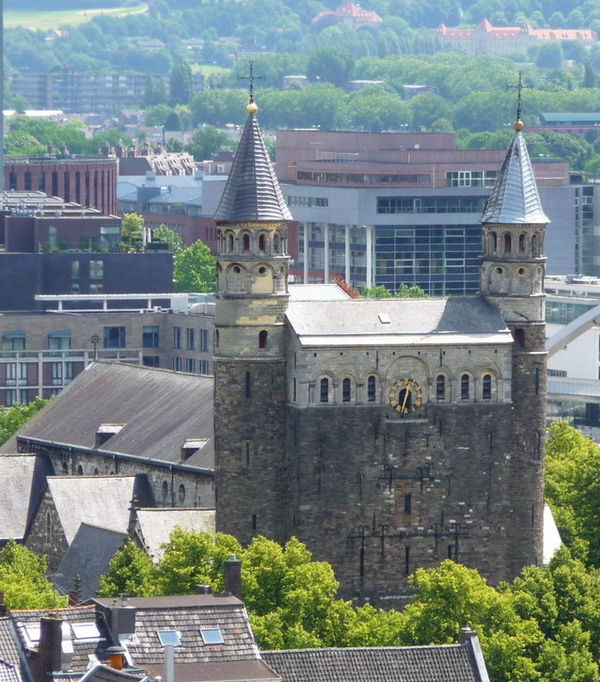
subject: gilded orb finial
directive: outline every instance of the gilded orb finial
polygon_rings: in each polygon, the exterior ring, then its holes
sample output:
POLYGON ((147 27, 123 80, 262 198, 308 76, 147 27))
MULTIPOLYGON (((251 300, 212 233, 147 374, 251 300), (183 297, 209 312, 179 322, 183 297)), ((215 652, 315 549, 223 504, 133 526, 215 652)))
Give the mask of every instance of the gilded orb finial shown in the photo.
POLYGON ((524 128, 524 124, 522 120, 520 120, 520 119, 516 121, 513 127, 517 132, 522 130, 524 128))
POLYGON ((257 112, 258 108, 257 104, 253 101, 252 101, 250 102, 249 102, 246 108, 248 114, 254 114, 257 112))

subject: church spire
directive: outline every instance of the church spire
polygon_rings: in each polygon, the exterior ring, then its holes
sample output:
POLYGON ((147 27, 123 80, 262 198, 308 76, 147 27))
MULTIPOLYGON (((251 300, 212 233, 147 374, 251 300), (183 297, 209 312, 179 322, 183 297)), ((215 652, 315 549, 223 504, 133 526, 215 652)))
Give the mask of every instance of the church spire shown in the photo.
POLYGON ((525 141, 522 132, 524 125, 521 119, 521 94, 522 84, 520 78, 518 87, 519 91, 517 114, 517 119, 514 125, 515 133, 508 150, 494 187, 489 197, 481 219, 481 223, 510 224, 546 224, 550 222, 542 208, 531 162, 525 141))
POLYGON ((214 217, 216 221, 259 222, 290 221, 292 217, 283 197, 276 175, 268 154, 256 117, 257 106, 252 98, 247 107, 248 116, 219 206, 214 217))

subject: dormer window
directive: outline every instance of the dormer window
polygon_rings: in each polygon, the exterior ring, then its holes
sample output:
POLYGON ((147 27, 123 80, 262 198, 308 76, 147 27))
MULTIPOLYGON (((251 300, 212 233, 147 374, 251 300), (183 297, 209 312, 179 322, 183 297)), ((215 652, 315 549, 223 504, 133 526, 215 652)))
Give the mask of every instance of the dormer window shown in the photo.
POLYGON ((205 446, 209 439, 203 438, 199 438, 193 439, 186 439, 181 449, 181 461, 184 462, 201 449, 205 446))
POLYGON ((95 446, 97 448, 101 447, 104 444, 113 436, 119 433, 126 424, 120 423, 105 423, 100 425, 96 433, 95 446))

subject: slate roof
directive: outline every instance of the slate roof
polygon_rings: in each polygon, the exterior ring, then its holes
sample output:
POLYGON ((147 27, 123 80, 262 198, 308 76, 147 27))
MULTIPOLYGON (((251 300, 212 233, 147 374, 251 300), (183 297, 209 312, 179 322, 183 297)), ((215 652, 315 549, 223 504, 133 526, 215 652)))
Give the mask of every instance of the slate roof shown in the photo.
MULTIPOLYGON (((20 680, 29 680, 30 675, 25 658, 21 653, 20 641, 17 632, 11 619, 8 615, 0 618, 0 659, 6 664, 12 666, 17 672, 20 680)), ((12 675, 12 673, 5 667, 5 675, 12 675)), ((0 675, 0 679, 4 680, 0 675)))
POLYGON ((82 523, 96 526, 123 534, 127 533, 130 516, 130 507, 134 495, 147 501, 150 495, 145 477, 125 476, 59 476, 47 478, 47 484, 63 528, 68 544, 72 543, 82 523))
POLYGON ((161 559, 163 554, 162 545, 168 542, 171 533, 176 526, 188 531, 205 532, 215 533, 215 509, 187 508, 147 508, 136 510, 136 533, 150 556, 155 560, 161 559))
POLYGON ((98 664, 87 672, 78 682, 138 682, 144 679, 148 679, 146 674, 142 672, 133 672, 126 670, 117 670, 106 664, 98 664))
POLYGON ((63 557, 53 578, 54 583, 65 593, 73 590, 76 577, 79 576, 80 582, 79 592, 81 602, 94 596, 99 586, 100 577, 107 571, 109 563, 115 554, 123 545, 127 537, 126 533, 109 530, 85 523, 81 523, 69 547, 63 557))
POLYGON ((521 132, 517 130, 510 145, 493 189, 488 199, 481 219, 481 223, 514 224, 546 224, 550 222, 543 210, 540 201, 534 174, 524 137, 521 132))
POLYGON ((23 626, 30 625, 38 626, 42 617, 50 615, 61 619, 69 624, 88 623, 95 622, 102 638, 94 640, 90 639, 85 640, 74 637, 72 639, 74 653, 70 670, 82 672, 86 670, 91 660, 105 659, 105 649, 111 645, 110 636, 105 621, 97 618, 94 604, 83 606, 48 609, 24 610, 15 610, 11 612, 12 617, 17 626, 21 643, 24 649, 28 649, 28 645, 23 626))
POLYGON ((0 507, 0 539, 16 538, 23 539, 29 521, 45 488, 44 482, 46 475, 53 473, 50 463, 45 458, 32 455, 15 455, 11 454, 0 456, 0 479, 2 483, 2 503, 0 507))
POLYGON ((290 301, 306 301, 329 300, 347 300, 351 297, 336 284, 295 284, 289 286, 290 301))
POLYGON ((457 297, 451 298, 399 299, 358 299, 343 301, 291 301, 287 310, 288 321, 303 346, 404 345, 424 345, 484 343, 505 344, 512 343, 512 337, 497 309, 480 297, 457 297))
MULTIPOLYGON (((261 660, 247 660, 243 661, 236 661, 205 663, 193 663, 175 664, 175 678, 177 682, 244 682, 252 680, 260 680, 264 682, 281 682, 281 677, 277 674, 261 660)), ((164 674, 164 666, 148 666, 149 673, 154 677, 164 674)))
POLYGON ((0 682, 22 682, 20 674, 18 668, 14 665, 0 659, 0 682))
MULTIPOLYGON (((69 386, 20 430, 17 435, 94 449, 97 428, 103 423, 125 423, 124 427, 103 444, 101 450, 110 453, 122 453, 158 461, 178 463, 181 459, 181 448, 187 438, 206 438, 209 442, 185 461, 185 466, 209 469, 214 468, 213 409, 213 377, 202 376, 119 363, 95 362, 79 375, 69 386)), ((17 449, 14 436, 1 448, 0 453, 17 449)))
POLYGON ((281 675, 283 682, 354 682, 361 680, 372 682, 482 682, 476 667, 469 654, 469 649, 464 645, 447 645, 441 646, 400 647, 396 648, 360 648, 265 651, 261 652, 262 659, 274 670, 281 675))
MULTIPOLYGON (((127 648, 136 666, 161 665, 164 659, 164 652, 157 635, 158 630, 175 630, 180 633, 181 645, 175 649, 175 663, 204 663, 259 659, 258 650, 248 623, 247 615, 243 603, 234 597, 209 594, 205 595, 175 596, 150 598, 129 598, 126 605, 136 607, 135 639, 127 642, 127 648), (200 630, 220 628, 224 644, 205 645, 200 630)), ((113 605, 114 599, 95 599, 95 603, 107 610, 113 605)))
POLYGON ((292 220, 291 214, 284 200, 276 175, 265 146, 255 114, 250 113, 246 122, 220 203, 214 216, 217 221, 267 222, 292 220))

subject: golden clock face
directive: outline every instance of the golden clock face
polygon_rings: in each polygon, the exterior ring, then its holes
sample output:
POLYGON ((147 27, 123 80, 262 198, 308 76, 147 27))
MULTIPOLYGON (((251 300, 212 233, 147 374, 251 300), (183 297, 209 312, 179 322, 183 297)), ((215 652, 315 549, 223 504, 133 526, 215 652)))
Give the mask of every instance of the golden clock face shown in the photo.
POLYGON ((413 379, 402 379, 395 382, 391 387, 388 394, 389 403, 392 408, 401 414, 408 414, 423 405, 423 390, 413 379))

